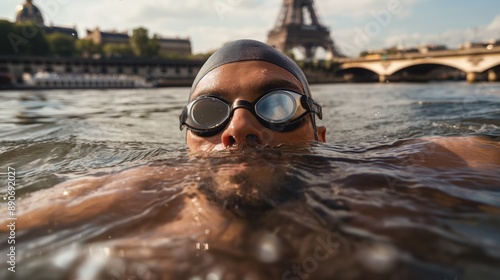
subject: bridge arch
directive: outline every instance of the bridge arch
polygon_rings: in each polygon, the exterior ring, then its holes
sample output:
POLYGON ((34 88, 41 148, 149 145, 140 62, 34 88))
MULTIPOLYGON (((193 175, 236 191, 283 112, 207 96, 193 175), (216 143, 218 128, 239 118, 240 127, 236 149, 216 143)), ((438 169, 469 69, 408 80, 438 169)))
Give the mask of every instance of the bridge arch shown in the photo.
POLYGON ((436 59, 423 59, 420 61, 415 61, 411 60, 399 63, 397 67, 390 69, 392 70, 386 74, 388 75, 392 75, 405 69, 410 69, 413 67, 420 67, 428 65, 433 65, 436 67, 441 67, 443 66, 456 69, 466 73, 468 72, 461 64, 451 61, 436 59))
POLYGON ((377 69, 376 65, 371 64, 357 63, 349 63, 349 66, 340 68, 339 71, 351 71, 359 69, 361 69, 372 72, 378 75, 382 74, 378 68, 377 69))
POLYGON ((421 82, 425 82, 431 80, 462 80, 466 78, 466 72, 458 68, 449 65, 433 63, 422 63, 418 64, 414 64, 394 72, 390 76, 386 77, 390 80, 404 81, 421 82))
POLYGON ((500 63, 496 63, 496 65, 494 65, 484 70, 487 71, 491 71, 500 72, 500 63))
POLYGON ((338 70, 346 72, 350 69, 365 69, 377 74, 379 77, 379 81, 399 81, 402 73, 407 73, 404 75, 417 74, 427 74, 437 68, 445 68, 439 73, 444 76, 459 72, 470 82, 481 80, 497 81, 500 76, 500 46, 489 49, 471 49, 449 50, 436 52, 422 53, 401 54, 382 56, 378 58, 370 57, 371 58, 348 59, 340 60, 341 64, 338 70))
POLYGON ((367 67, 348 67, 350 68, 341 69, 336 72, 335 75, 344 79, 344 81, 349 82, 375 82, 379 80, 379 75, 376 71, 368 69, 367 67))

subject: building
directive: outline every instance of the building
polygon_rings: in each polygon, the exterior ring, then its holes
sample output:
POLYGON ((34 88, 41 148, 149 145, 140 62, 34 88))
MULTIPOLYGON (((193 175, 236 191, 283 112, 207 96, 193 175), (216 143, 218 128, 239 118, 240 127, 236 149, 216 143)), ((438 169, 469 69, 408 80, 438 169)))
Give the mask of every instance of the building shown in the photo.
POLYGON ((32 0, 26 0, 25 4, 20 5, 17 7, 16 16, 16 23, 21 22, 33 22, 37 25, 41 27, 45 26, 44 25, 44 20, 41 12, 38 7, 35 6, 32 2, 32 0))
POLYGON ((32 3, 32 0, 27 0, 24 4, 18 6, 16 13, 16 23, 25 22, 32 22, 43 29, 46 34, 61 33, 73 37, 74 39, 78 39, 78 33, 75 28, 71 28, 55 26, 45 26, 43 16, 39 8, 32 3))
MULTIPOLYGON (((159 54, 162 56, 170 56, 185 57, 190 56, 192 52, 190 38, 183 39, 175 38, 158 38, 159 48, 159 54)), ((117 44, 130 44, 130 37, 127 31, 123 32, 109 31, 101 31, 98 27, 93 30, 87 30, 86 39, 90 39, 95 43, 100 45, 104 45, 112 43, 117 44)))
POLYGON ((461 45, 460 48, 461 49, 465 49, 484 48, 491 49, 495 47, 500 46, 500 39, 494 40, 496 39, 494 39, 490 40, 481 42, 467 42, 461 45))
POLYGON ((172 38, 159 38, 158 41, 159 41, 160 49, 159 51, 161 56, 176 55, 182 57, 186 57, 192 54, 191 43, 189 39, 189 38, 184 39, 172 38))
POLYGON ((65 34, 65 35, 73 37, 74 39, 78 39, 78 33, 75 28, 69 28, 57 26, 44 26, 43 28, 46 34, 59 33, 65 34))
POLYGON ((428 45, 419 46, 419 48, 418 48, 420 53, 427 53, 435 51, 442 51, 447 50, 447 47, 444 45, 437 45, 432 44, 428 45))
POLYGON ((93 30, 89 30, 87 29, 86 39, 90 39, 91 40, 95 43, 100 45, 104 45, 112 43, 115 44, 129 44, 130 42, 130 36, 129 36, 127 31, 123 32, 109 31, 105 32, 101 31, 98 27, 93 30))

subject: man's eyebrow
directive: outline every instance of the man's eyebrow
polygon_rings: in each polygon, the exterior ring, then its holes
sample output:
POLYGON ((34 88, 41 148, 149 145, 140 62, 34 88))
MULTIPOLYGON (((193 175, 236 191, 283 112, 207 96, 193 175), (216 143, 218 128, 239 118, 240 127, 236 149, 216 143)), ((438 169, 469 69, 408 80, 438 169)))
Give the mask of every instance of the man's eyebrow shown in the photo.
POLYGON ((220 97, 221 98, 225 98, 230 95, 230 92, 226 92, 225 90, 219 90, 221 89, 215 90, 210 89, 208 90, 202 90, 196 94, 194 94, 189 98, 192 100, 197 98, 201 96, 207 96, 207 95, 220 97))
POLYGON ((256 87, 256 91, 257 91, 261 93, 266 93, 276 89, 287 89, 295 91, 303 94, 303 90, 296 84, 288 80, 273 80, 271 81, 265 82, 261 84, 256 87))
MULTIPOLYGON (((303 93, 303 89, 302 89, 296 84, 288 80, 284 80, 278 79, 280 80, 275 80, 265 81, 258 85, 251 90, 258 92, 260 94, 264 94, 277 89, 286 89, 298 92, 299 93, 303 93)), ((226 98, 231 95, 231 92, 224 89, 208 89, 206 90, 202 90, 195 95, 192 96, 191 99, 194 99, 198 97, 208 95, 212 95, 217 96, 222 98, 226 98)))

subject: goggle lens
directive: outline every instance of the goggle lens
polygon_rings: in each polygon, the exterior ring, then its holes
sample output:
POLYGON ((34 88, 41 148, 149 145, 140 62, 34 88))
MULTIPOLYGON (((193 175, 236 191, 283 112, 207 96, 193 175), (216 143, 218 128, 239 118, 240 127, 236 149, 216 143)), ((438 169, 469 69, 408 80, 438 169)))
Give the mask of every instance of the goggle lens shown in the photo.
POLYGON ((266 96, 257 102, 256 107, 256 112, 260 117, 269 122, 274 123, 279 123, 284 122, 290 120, 294 115, 296 111, 296 104, 295 100, 291 95, 284 92, 277 93, 272 93, 266 96))
POLYGON ((202 129, 209 129, 217 126, 223 123, 228 117, 230 112, 228 104, 227 104, 220 100, 215 98, 203 98, 194 103, 191 109, 191 119, 202 129))

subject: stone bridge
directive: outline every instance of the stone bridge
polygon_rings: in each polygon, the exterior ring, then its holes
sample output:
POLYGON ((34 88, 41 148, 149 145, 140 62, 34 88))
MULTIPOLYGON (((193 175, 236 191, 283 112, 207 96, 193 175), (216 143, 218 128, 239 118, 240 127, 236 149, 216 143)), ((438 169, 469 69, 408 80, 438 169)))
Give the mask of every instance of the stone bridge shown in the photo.
POLYGON ((423 80, 432 71, 441 67, 445 67, 455 69, 464 72, 468 82, 474 82, 481 78, 486 78, 490 81, 496 81, 500 75, 500 46, 495 46, 491 45, 486 48, 477 48, 457 50, 451 50, 431 51, 427 53, 410 53, 382 56, 376 59, 369 59, 365 58, 355 59, 343 59, 339 60, 341 65, 338 73, 349 74, 366 72, 378 75, 380 82, 395 81, 410 77, 414 78, 418 76, 423 80))

